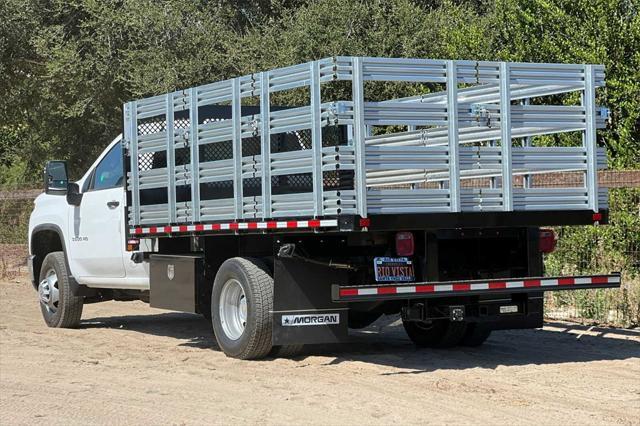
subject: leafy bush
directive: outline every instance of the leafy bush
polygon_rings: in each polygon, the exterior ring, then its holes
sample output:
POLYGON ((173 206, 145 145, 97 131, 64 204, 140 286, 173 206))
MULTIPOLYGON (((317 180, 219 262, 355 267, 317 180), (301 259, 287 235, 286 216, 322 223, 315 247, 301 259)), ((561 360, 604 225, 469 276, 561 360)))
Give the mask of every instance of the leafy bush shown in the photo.
POLYGON ((562 275, 618 272, 622 273, 623 286, 619 289, 613 290, 554 292, 548 299, 551 308, 567 308, 576 310, 577 316, 601 322, 610 322, 628 326, 640 324, 640 189, 615 189, 610 191, 610 224, 605 226, 588 226, 562 227, 555 229, 559 237, 556 251, 548 255, 545 260, 546 274, 551 275, 562 275))

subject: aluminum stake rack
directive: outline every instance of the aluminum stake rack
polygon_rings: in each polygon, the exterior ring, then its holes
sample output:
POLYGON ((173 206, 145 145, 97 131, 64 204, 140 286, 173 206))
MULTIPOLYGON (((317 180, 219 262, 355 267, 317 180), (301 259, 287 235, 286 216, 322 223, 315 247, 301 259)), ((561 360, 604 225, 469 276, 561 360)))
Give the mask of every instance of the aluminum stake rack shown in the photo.
POLYGON ((457 227, 485 221, 490 225, 541 225, 606 221, 607 192, 597 187, 597 171, 607 166, 605 151, 596 145, 596 129, 604 127, 609 111, 595 105, 596 88, 604 86, 603 65, 522 63, 354 57, 333 57, 294 66, 266 71, 127 103, 124 107, 124 143, 127 155, 128 220, 130 233, 139 235, 205 232, 266 232, 273 229, 309 231, 385 227, 390 221, 401 222, 400 214, 423 224, 437 219, 457 227), (423 85, 424 95, 372 101, 372 82, 399 82, 423 85), (581 185, 540 188, 531 183, 537 175, 572 171, 583 176, 581 185), (308 103, 289 107, 275 105, 270 97, 293 89, 308 91, 308 103), (546 146, 535 143, 535 136, 580 133, 572 146, 546 146), (340 81, 351 83, 349 99, 322 99, 321 92, 340 81))

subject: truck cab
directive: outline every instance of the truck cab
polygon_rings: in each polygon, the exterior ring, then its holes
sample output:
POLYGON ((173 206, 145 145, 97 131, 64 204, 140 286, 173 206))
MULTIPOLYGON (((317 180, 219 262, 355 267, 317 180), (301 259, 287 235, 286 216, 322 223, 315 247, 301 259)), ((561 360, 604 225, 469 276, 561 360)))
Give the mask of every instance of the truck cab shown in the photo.
POLYGON ((45 191, 36 198, 34 209, 29 220, 29 260, 32 282, 35 288, 41 281, 42 267, 45 257, 51 252, 63 252, 73 285, 91 294, 90 288, 114 288, 141 291, 146 291, 149 287, 148 265, 144 263, 135 263, 126 249, 125 214, 126 196, 124 187, 123 160, 121 137, 117 136, 104 150, 78 181, 69 183, 64 162, 51 161, 47 164, 45 172, 45 191))

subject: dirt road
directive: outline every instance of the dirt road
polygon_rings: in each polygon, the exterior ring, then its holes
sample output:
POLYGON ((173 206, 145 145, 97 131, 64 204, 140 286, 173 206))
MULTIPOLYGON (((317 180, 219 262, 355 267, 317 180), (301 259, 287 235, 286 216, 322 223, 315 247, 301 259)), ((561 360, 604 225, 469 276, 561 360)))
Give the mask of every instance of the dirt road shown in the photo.
POLYGON ((0 282, 0 424, 184 424, 217 423, 412 424, 419 423, 442 424, 501 423, 536 424, 638 424, 640 420, 640 331, 610 329, 589 331, 584 327, 552 322, 542 330, 497 332, 479 349, 417 350, 410 344, 396 320, 387 318, 354 336, 357 343, 336 347, 312 347, 300 358, 246 362, 226 358, 215 345, 208 323, 201 317, 152 309, 140 302, 110 302, 86 306, 80 330, 47 329, 43 324, 35 296, 24 275, 0 282))

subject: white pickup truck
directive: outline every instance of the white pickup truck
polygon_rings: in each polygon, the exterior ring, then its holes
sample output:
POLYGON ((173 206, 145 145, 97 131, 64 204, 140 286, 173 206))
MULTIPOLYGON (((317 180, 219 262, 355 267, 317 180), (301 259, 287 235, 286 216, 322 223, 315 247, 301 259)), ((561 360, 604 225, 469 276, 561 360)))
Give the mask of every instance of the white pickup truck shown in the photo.
POLYGON ((75 183, 67 184, 64 163, 51 163, 55 166, 48 168, 48 189, 37 198, 29 223, 30 270, 37 272, 38 290, 44 317, 48 325, 56 327, 70 326, 79 320, 82 310, 83 296, 76 296, 81 288, 85 288, 85 294, 96 295, 86 288, 119 289, 124 297, 128 294, 140 297, 141 293, 149 290, 149 271, 147 263, 136 263, 131 260, 131 252, 127 251, 124 209, 126 202, 124 186, 122 145, 120 136, 112 141, 80 180, 75 183), (67 185, 72 189, 67 192, 67 185))
POLYGON ((597 188, 597 171, 606 165, 605 151, 596 144, 596 129, 604 126, 607 112, 595 106, 595 91, 605 83, 603 66, 576 64, 541 64, 348 57, 335 57, 232 79, 127 103, 123 109, 123 134, 112 141, 78 182, 69 182, 65 161, 48 161, 44 175, 45 193, 37 197, 29 226, 29 265, 45 322, 52 327, 78 327, 84 304, 106 300, 145 300, 152 306, 201 314, 210 319, 218 344, 227 355, 243 359, 295 354, 303 344, 347 342, 349 328, 363 328, 384 314, 401 314, 407 334, 417 346, 481 345, 493 330, 542 326, 544 291, 620 287, 620 274, 544 277, 543 254, 555 249, 555 235, 544 226, 606 224, 608 213, 606 189, 597 188), (432 91, 418 96, 380 100, 373 83, 382 81, 428 84, 432 91), (560 172, 582 176, 582 185, 553 188, 535 187, 535 176, 560 172), (309 103, 301 106, 271 106, 271 95, 297 89, 308 90, 309 103), (554 147, 536 143, 537 135, 576 133, 575 146, 554 147), (557 104, 557 96, 574 92, 582 93, 580 105, 557 104), (351 85, 351 94, 320 90, 342 81, 351 85), (347 98, 322 101, 321 93, 339 93, 347 98))

